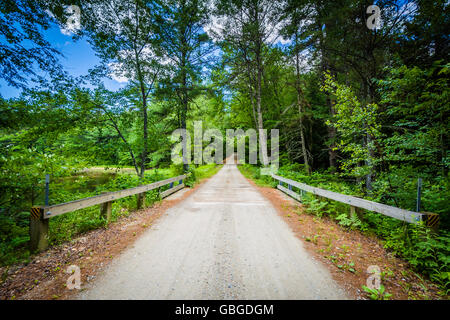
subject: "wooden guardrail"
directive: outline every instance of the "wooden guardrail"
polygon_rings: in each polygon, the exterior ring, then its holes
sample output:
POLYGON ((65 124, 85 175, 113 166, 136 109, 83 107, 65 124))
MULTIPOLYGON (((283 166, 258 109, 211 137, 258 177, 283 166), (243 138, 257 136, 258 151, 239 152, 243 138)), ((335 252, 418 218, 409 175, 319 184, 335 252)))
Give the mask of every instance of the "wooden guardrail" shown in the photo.
POLYGON ((186 174, 149 184, 123 190, 105 193, 91 197, 54 205, 48 206, 38 206, 31 208, 30 221, 30 246, 32 251, 40 251, 45 250, 48 246, 48 233, 49 219, 62 214, 97 205, 100 205, 100 213, 108 222, 111 218, 112 202, 115 200, 134 195, 138 195, 137 206, 139 210, 143 204, 141 199, 145 199, 145 192, 158 188, 165 185, 170 184, 170 188, 160 193, 161 199, 183 188, 184 186, 183 180, 187 178, 186 174), (175 181, 179 181, 179 185, 173 186, 175 181))
POLYGON ((301 201, 301 196, 292 190, 292 186, 304 191, 312 193, 318 196, 326 198, 350 205, 350 214, 352 215, 356 214, 356 208, 360 208, 380 213, 387 216, 410 223, 416 223, 423 221, 430 227, 436 226, 439 220, 439 215, 434 213, 420 212, 415 212, 375 202, 363 199, 353 196, 346 195, 315 187, 314 187, 289 179, 272 174, 271 176, 280 182, 277 188, 294 198, 301 201), (284 187, 281 183, 287 183, 288 188, 284 187))

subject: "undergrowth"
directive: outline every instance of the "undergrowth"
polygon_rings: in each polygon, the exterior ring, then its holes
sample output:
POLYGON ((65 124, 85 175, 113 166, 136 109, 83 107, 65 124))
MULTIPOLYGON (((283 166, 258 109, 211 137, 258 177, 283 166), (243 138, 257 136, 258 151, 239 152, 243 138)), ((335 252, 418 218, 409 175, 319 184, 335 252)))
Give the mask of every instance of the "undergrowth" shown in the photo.
MULTIPOLYGON (((136 187, 140 184, 148 184, 183 174, 182 167, 174 166, 167 169, 155 169, 147 171, 144 179, 141 183, 136 175, 124 173, 114 175, 105 183, 98 185, 94 185, 87 174, 69 178, 70 183, 55 185, 51 185, 50 205, 76 200, 101 194, 102 192, 115 191, 136 187)), ((12 216, 0 215, 0 266, 9 265, 17 263, 28 263, 31 253, 28 247, 29 239, 29 212, 20 212, 12 216)), ((54 217, 49 221, 49 246, 56 245, 71 240, 76 236, 91 230, 106 227, 108 222, 100 214, 99 206, 94 206, 54 217)), ((136 208, 137 202, 136 195, 116 200, 112 204, 111 222, 116 221, 122 217, 127 216, 136 208)), ((201 180, 215 174, 222 167, 213 164, 190 168, 190 176, 185 181, 186 186, 192 186, 201 180)), ((160 200, 158 189, 146 192, 145 205, 149 206, 160 200)), ((160 192, 168 189, 169 185, 161 187, 160 192)))
MULTIPOLYGON (((448 295, 450 290, 450 233, 444 216, 448 214, 443 207, 445 203, 445 196, 430 193, 424 190, 426 205, 430 199, 439 199, 438 203, 427 206, 431 209, 434 205, 435 211, 441 214, 441 227, 438 233, 433 232, 428 228, 422 225, 415 225, 407 223, 373 212, 359 209, 356 215, 349 215, 349 206, 339 202, 315 196, 309 193, 303 193, 293 186, 294 191, 302 195, 302 202, 305 206, 307 213, 321 217, 326 216, 336 221, 341 226, 350 230, 358 230, 367 234, 374 234, 382 240, 384 247, 405 260, 412 266, 414 270, 427 276, 434 282, 440 285, 443 290, 443 294, 448 295)), ((277 174, 284 177, 313 186, 344 194, 362 197, 374 201, 394 205, 380 190, 375 189, 371 195, 364 194, 360 187, 356 184, 343 181, 339 176, 325 172, 315 172, 308 176, 301 165, 295 164, 286 166, 280 168, 277 174)), ((252 179, 257 185, 276 187, 278 182, 268 176, 260 176, 258 167, 249 165, 243 165, 238 168, 248 178, 252 179)), ((441 188, 437 186, 430 187, 434 193, 441 188)), ((397 196, 405 191, 397 190, 397 196)), ((407 201, 400 201, 396 202, 404 203, 407 201)))

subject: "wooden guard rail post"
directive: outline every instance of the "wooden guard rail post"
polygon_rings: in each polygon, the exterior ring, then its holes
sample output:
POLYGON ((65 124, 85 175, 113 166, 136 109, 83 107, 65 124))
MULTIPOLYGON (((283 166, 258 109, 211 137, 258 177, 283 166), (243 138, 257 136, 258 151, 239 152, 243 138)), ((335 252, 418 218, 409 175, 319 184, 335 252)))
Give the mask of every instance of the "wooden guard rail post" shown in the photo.
POLYGON ((103 203, 99 206, 101 206, 101 216, 109 223, 111 219, 112 209, 112 201, 108 201, 108 202, 103 203))
POLYGON ((161 193, 161 199, 185 187, 183 180, 187 178, 186 174, 149 184, 123 190, 103 193, 99 195, 69 202, 50 206, 37 206, 31 208, 30 219, 30 245, 31 251, 44 251, 48 246, 49 219, 55 216, 100 204, 100 213, 108 222, 111 220, 112 206, 112 201, 134 195, 138 195, 138 201, 137 206, 140 210, 144 201, 139 201, 139 198, 145 198, 145 192, 156 189, 171 183, 171 188, 161 193), (173 188, 173 181, 179 181, 178 185, 173 188))
POLYGON ((140 193, 136 195, 136 207, 137 209, 141 209, 141 208, 145 207, 145 193, 140 193))
POLYGON ((48 238, 49 220, 44 218, 44 207, 41 206, 37 207, 32 207, 30 214, 30 223, 29 227, 31 250, 34 251, 40 251, 45 250, 48 246, 48 238))
POLYGON ((297 200, 301 201, 301 196, 292 190, 292 186, 304 191, 312 193, 318 196, 350 205, 350 215, 357 215, 359 209, 364 209, 375 212, 403 221, 416 224, 422 221, 429 227, 436 227, 439 222, 439 215, 434 213, 424 212, 415 212, 367 200, 353 196, 345 195, 311 186, 286 178, 272 174, 271 177, 279 181, 277 188, 289 195, 297 200), (285 188, 281 183, 285 183, 291 187, 285 188))

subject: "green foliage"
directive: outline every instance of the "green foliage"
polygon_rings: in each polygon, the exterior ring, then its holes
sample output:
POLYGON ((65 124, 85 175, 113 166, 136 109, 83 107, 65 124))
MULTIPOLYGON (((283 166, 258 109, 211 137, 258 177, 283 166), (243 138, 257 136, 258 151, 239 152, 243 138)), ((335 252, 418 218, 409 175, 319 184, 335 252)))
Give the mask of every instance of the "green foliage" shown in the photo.
POLYGON ((190 166, 189 171, 189 175, 188 179, 185 180, 185 185, 189 187, 193 187, 195 184, 216 174, 222 167, 221 165, 211 164, 205 164, 207 165, 202 165, 197 167, 193 166, 190 166))
MULTIPOLYGON (((0 6, 0 24, 2 31, 2 35, 0 45, 0 78, 3 78, 10 85, 15 87, 26 88, 28 81, 27 77, 32 76, 41 80, 43 78, 36 69, 46 72, 52 72, 59 67, 57 57, 61 53, 53 47, 43 36, 42 31, 49 29, 53 20, 47 11, 50 9, 50 1, 37 0, 3 0, 0 6), (29 48, 32 43, 32 49, 29 48)), ((57 9, 61 10, 61 4, 55 2, 53 5, 57 5, 57 9)))
MULTIPOLYGON (((166 179, 174 176, 172 169, 162 169, 158 170, 149 170, 141 181, 136 175, 125 173, 118 174, 104 173, 100 176, 98 171, 94 170, 55 179, 50 185, 50 204, 56 204, 97 195, 102 192, 122 190, 166 179)), ((26 260, 30 253, 28 249, 29 233, 28 229, 29 223, 29 211, 0 215, 0 264, 4 265, 26 260)), ((100 215, 98 205, 59 216, 50 219, 49 245, 59 244, 70 240, 75 236, 90 230, 106 226, 106 222, 100 215)), ((122 216, 127 215, 136 207, 136 197, 132 196, 114 201, 112 208, 112 221, 115 221, 122 216)), ((146 204, 149 205, 160 200, 158 190, 153 190, 146 193, 146 204)), ((41 196, 38 202, 44 201, 41 196)), ((170 187, 166 185, 163 189, 170 187)))
POLYGON ((379 146, 382 137, 381 126, 378 120, 379 108, 377 104, 371 103, 366 104, 361 103, 351 88, 348 86, 340 84, 328 73, 325 73, 325 81, 322 90, 335 96, 336 102, 334 107, 336 112, 332 119, 327 121, 327 125, 335 127, 340 135, 340 139, 336 145, 335 150, 339 150, 347 155, 341 162, 341 170, 357 177, 361 177, 366 175, 371 172, 374 164, 373 154, 375 149, 379 146), (365 166, 360 165, 365 161, 365 166))
POLYGON ((0 214, 0 265, 7 264, 15 262, 19 259, 24 259, 30 254, 26 246, 29 240, 29 232, 28 221, 29 213, 23 212, 20 216, 16 215, 10 215, 0 214))
POLYGON ((391 230, 389 234, 386 236, 385 247, 393 250, 394 252, 403 257, 416 269, 429 276, 434 281, 438 283, 449 292, 450 288, 449 276, 450 264, 450 233, 444 230, 440 231, 439 234, 435 234, 425 227, 421 226, 407 226, 405 227, 391 230))
POLYGON ((335 218, 341 226, 346 227, 352 229, 361 229, 362 227, 362 222, 355 216, 353 216, 349 217, 349 215, 345 213, 342 213, 335 217, 335 218))
MULTIPOLYGON (((309 193, 303 193, 302 202, 306 207, 308 213, 321 217, 325 215, 336 220, 342 227, 377 234, 384 242, 384 246, 410 263, 414 269, 426 275, 432 280, 440 285, 448 292, 450 283, 449 279, 450 235, 445 217, 447 213, 446 187, 432 184, 425 181, 423 187, 423 206, 439 211, 444 218, 438 234, 433 233, 427 227, 408 224, 374 212, 365 211, 351 217, 347 205, 327 199, 320 199, 309 193), (428 201, 435 198, 435 203, 428 201)), ((362 196, 357 186, 344 182, 337 174, 321 173, 316 171, 309 175, 297 164, 290 164, 280 167, 278 175, 317 187, 348 195, 362 196)), ((416 179, 407 178, 399 174, 403 171, 396 170, 392 174, 393 186, 397 192, 389 197, 385 197, 389 189, 385 186, 388 181, 381 176, 374 186, 371 200, 396 205, 391 201, 394 197, 401 204, 409 204, 413 206, 415 202, 416 179), (404 183, 410 179, 410 183, 404 183)))
POLYGON ((375 300, 389 300, 392 295, 385 291, 385 287, 382 285, 381 284, 379 289, 373 289, 366 287, 368 286, 363 285, 362 287, 364 291, 368 293, 370 299, 375 300))
MULTIPOLYGON (((63 5, 53 0, 5 0, 0 7, 0 76, 10 85, 25 89, 20 97, 8 100, 0 99, 0 262, 10 263, 27 257, 29 206, 43 203, 44 175, 51 174, 51 204, 73 200, 107 191, 120 190, 182 174, 186 168, 171 165, 169 135, 177 128, 186 128, 192 135, 193 121, 204 120, 203 129, 255 128, 280 129, 280 175, 313 186, 415 211, 417 178, 423 179, 421 210, 438 213, 441 221, 439 235, 372 212, 363 212, 359 217, 349 217, 346 204, 302 195, 310 213, 335 219, 343 227, 376 234, 385 241, 385 246, 407 260, 417 269, 448 289, 449 275, 448 256, 450 222, 449 193, 450 71, 448 43, 448 0, 414 1, 414 15, 404 14, 411 7, 391 5, 391 1, 376 1, 383 10, 383 24, 376 32, 365 27, 366 4, 361 1, 338 2, 309 0, 280 2, 262 1, 77 1, 81 11, 82 26, 74 38, 86 37, 101 61, 88 75, 75 79, 62 71, 57 61, 58 53, 42 34, 53 22, 66 23, 63 5), (118 91, 108 91, 102 80, 113 75, 131 80, 118 91), (92 166, 128 167, 115 173, 93 172, 92 166), (221 17, 225 28, 207 28, 212 13, 221 17), (281 45, 275 39, 279 33, 291 42, 281 45), (27 86, 31 77, 40 79, 37 87, 27 86), (37 70, 45 71, 43 78, 37 70)), ((106 225, 95 208, 90 208, 51 219, 51 243, 59 243, 85 231, 106 225)), ((259 185, 276 187, 276 182, 261 173, 258 166, 240 165, 241 172, 259 185)), ((190 186, 218 171, 220 166, 209 165, 196 167, 192 164, 186 184, 190 186)), ((113 206, 113 220, 129 213, 135 205, 135 198, 117 200, 113 206)), ((159 201, 157 191, 147 193, 148 202, 159 201)))
POLYGON ((446 145, 446 137, 450 129, 448 118, 450 107, 449 99, 450 95, 449 82, 450 64, 439 61, 435 61, 429 69, 421 69, 417 67, 408 67, 404 65, 391 69, 387 78, 379 81, 380 86, 381 102, 386 108, 385 117, 390 119, 392 126, 388 128, 390 135, 386 139, 386 159, 411 166, 414 164, 415 169, 442 174, 448 171, 450 155, 446 145))
POLYGON ((261 175, 261 171, 259 167, 247 164, 243 164, 238 166, 239 171, 247 178, 252 179, 257 185, 262 186, 267 186, 274 187, 277 185, 276 184, 270 176, 266 175, 261 175))
POLYGON ((308 213, 321 217, 323 216, 324 210, 328 203, 326 202, 328 201, 322 201, 318 199, 312 199, 310 196, 309 199, 304 202, 308 204, 307 211, 308 213))
POLYGON ((196 173, 196 170, 194 168, 190 167, 188 172, 189 174, 188 178, 185 181, 186 186, 191 187, 193 187, 196 183, 198 180, 196 173))

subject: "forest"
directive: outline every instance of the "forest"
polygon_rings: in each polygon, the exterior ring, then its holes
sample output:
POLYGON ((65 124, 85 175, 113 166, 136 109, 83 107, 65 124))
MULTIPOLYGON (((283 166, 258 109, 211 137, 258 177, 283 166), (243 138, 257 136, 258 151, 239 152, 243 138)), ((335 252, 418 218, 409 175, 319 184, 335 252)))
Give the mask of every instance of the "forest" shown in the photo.
MULTIPOLYGON (((422 181, 420 211, 440 214, 438 232, 366 211, 363 218, 349 218, 338 203, 310 198, 306 203, 316 214, 330 217, 346 228, 372 234, 382 239, 384 246, 407 261, 419 272, 441 286, 447 294, 450 287, 449 143, 450 81, 449 41, 450 7, 447 0, 337 0, 152 0, 3 0, 0 4, 0 76, 3 88, 0 97, 0 264, 5 265, 25 261, 30 258, 28 227, 31 206, 44 204, 45 175, 50 174, 50 205, 95 195, 105 191, 120 190, 191 171, 190 183, 218 172, 215 164, 176 165, 171 162, 172 132, 179 128, 187 129, 193 135, 194 121, 202 121, 203 129, 217 129, 224 133, 228 129, 279 129, 280 166, 277 174, 309 185, 406 209, 416 211, 418 178, 422 181), (61 64, 63 54, 44 34, 54 26, 65 28, 74 43, 86 40, 99 62, 85 74, 75 75, 61 64), (124 85, 114 90, 107 86, 108 79, 120 79, 124 85), (5 88, 15 88, 21 94, 4 98, 5 88)), ((61 243, 80 233, 105 225, 94 207, 51 220, 51 244, 61 243)), ((240 170, 248 177, 270 185, 277 184, 269 176, 260 174, 260 165, 244 164, 240 170)), ((115 219, 127 214, 134 205, 133 199, 117 201, 112 210, 115 219)), ((157 201, 157 195, 148 193, 148 201, 157 201)))

